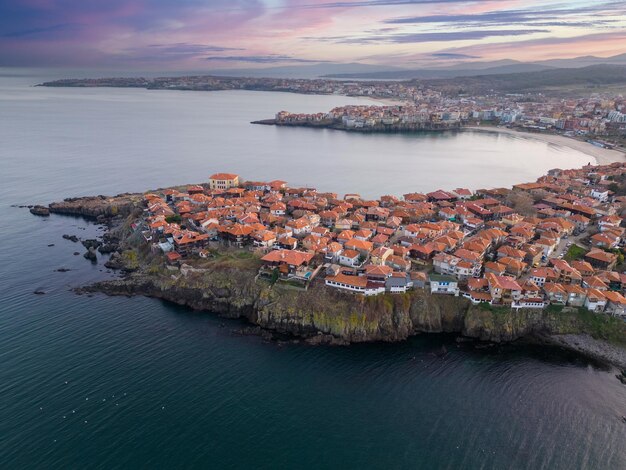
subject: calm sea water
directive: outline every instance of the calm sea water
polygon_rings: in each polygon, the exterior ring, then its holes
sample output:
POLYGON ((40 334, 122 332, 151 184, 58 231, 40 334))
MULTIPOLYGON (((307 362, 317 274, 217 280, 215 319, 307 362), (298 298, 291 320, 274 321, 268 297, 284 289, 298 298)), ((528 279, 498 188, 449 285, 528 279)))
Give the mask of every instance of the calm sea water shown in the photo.
POLYGON ((116 192, 203 180, 210 171, 235 171, 252 178, 279 178, 334 191, 358 191, 370 195, 461 186, 503 185, 534 178, 547 168, 582 165, 588 157, 528 140, 472 134, 437 136, 368 136, 247 125, 250 120, 266 117, 278 109, 313 111, 358 100, 265 93, 198 93, 30 88, 44 78, 0 78, 0 308, 0 468, 410 468, 557 469, 626 467, 626 426, 618 417, 626 413, 626 388, 614 378, 615 371, 559 350, 509 346, 487 351, 455 346, 454 337, 425 335, 401 344, 377 344, 338 348, 267 344, 256 338, 232 336, 239 324, 146 298, 77 297, 69 288, 112 275, 72 253, 83 249, 60 237, 65 232, 88 238, 101 233, 99 227, 71 217, 36 218, 12 204, 49 201, 69 195, 116 192))

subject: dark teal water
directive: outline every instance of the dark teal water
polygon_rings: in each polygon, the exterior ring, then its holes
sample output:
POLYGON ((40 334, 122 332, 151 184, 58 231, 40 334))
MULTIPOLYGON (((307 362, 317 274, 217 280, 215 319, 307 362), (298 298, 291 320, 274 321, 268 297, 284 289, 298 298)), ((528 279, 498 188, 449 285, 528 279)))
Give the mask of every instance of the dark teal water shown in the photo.
MULTIPOLYGON (((60 236, 69 232, 85 238, 98 234, 100 229, 79 219, 57 216, 42 220, 11 204, 53 200, 66 195, 144 189, 162 164, 168 170, 165 176, 182 183, 190 177, 184 158, 170 163, 156 158, 155 167, 139 175, 125 170, 123 153, 107 161, 93 158, 88 139, 69 128, 51 140, 39 137, 60 124, 50 115, 51 104, 33 96, 32 103, 22 96, 9 113, 0 105, 0 232, 3 238, 0 253, 0 468, 323 468, 518 469, 626 468, 626 426, 618 417, 626 413, 626 388, 614 378, 615 371, 559 350, 513 346, 477 351, 469 345, 457 347, 452 336, 422 336, 401 344, 377 344, 338 348, 267 344, 255 337, 239 337, 231 334, 240 324, 149 299, 76 296, 69 288, 112 275, 72 253, 83 249, 60 236), (71 268, 70 272, 53 272, 60 267, 71 268), (33 295, 35 289, 45 290, 46 295, 33 295), (449 352, 440 355, 442 344, 449 352)), ((56 119, 72 123, 73 111, 60 107, 56 119)), ((206 163, 213 169, 216 159, 206 163)))

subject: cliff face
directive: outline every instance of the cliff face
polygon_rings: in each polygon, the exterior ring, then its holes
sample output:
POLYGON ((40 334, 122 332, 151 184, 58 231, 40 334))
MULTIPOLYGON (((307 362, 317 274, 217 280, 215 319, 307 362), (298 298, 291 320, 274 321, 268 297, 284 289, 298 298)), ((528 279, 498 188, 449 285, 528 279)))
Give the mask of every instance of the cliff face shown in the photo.
POLYGON ((316 284, 305 291, 284 286, 271 286, 264 282, 255 282, 253 271, 219 265, 208 269, 184 268, 163 273, 134 273, 123 280, 109 281, 97 284, 87 289, 114 295, 144 295, 164 299, 199 310, 207 310, 229 318, 244 317, 252 323, 272 331, 307 338, 322 334, 331 336, 343 342, 401 341, 418 332, 457 333, 482 340, 498 342, 514 340, 534 333, 549 334, 578 333, 581 327, 575 316, 541 310, 521 310, 491 309, 472 305, 463 298, 439 295, 430 295, 427 291, 417 290, 404 294, 387 294, 368 298, 339 292, 316 284))

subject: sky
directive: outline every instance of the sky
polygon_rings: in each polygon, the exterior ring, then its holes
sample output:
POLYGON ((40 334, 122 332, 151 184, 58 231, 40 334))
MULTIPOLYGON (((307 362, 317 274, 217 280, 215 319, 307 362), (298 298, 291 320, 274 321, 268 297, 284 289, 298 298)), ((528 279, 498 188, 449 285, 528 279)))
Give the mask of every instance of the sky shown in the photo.
POLYGON ((506 59, 533 61, 591 55, 606 57, 626 52, 626 0, 561 1, 549 0, 0 0, 0 67, 69 67, 161 70, 165 71, 263 67, 323 63, 361 63, 405 67, 439 66, 467 61, 488 61, 506 59))

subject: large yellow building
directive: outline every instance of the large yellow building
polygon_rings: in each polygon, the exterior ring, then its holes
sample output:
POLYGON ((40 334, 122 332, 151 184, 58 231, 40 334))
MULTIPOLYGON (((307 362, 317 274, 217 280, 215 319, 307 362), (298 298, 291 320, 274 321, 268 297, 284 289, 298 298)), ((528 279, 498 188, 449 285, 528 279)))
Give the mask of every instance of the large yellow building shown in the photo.
POLYGON ((235 187, 239 187, 239 176, 235 174, 222 173, 218 173, 210 176, 209 181, 209 185, 210 189, 215 190, 226 190, 235 187))

